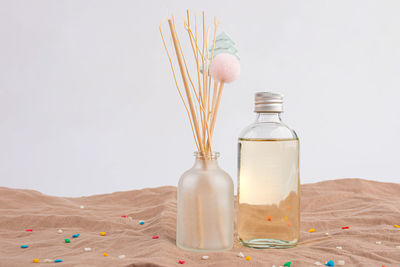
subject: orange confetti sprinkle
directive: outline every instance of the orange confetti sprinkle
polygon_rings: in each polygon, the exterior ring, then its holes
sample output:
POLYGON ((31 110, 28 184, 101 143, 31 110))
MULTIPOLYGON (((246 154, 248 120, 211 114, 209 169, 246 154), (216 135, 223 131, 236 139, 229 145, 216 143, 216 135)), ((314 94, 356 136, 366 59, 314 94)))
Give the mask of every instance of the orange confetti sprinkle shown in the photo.
POLYGON ((307 231, 310 233, 315 232, 315 230, 316 229, 312 228, 307 231))
POLYGON ((393 226, 396 228, 400 228, 400 226, 396 224, 393 226))
POLYGON ((267 216, 267 221, 271 221, 271 217, 269 216, 267 216))
POLYGON ((287 222, 287 226, 290 227, 290 222, 287 222))
POLYGON ((109 256, 105 251, 103 255, 105 256, 109 256))

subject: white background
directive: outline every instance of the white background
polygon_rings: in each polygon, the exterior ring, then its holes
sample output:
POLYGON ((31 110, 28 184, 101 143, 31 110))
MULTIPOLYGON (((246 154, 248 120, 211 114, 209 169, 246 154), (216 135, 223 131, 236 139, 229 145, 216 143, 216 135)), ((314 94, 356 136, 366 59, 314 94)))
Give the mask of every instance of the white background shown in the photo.
MULTIPOLYGON (((157 26, 167 14, 174 14, 184 43, 182 18, 187 7, 198 13, 205 9, 209 25, 214 15, 221 21, 220 29, 228 33, 236 43, 241 59, 242 75, 237 82, 226 85, 216 128, 215 149, 221 153, 220 164, 236 180, 237 137, 240 130, 253 121, 253 93, 257 91, 279 91, 285 95, 284 121, 296 130, 301 140, 301 178, 303 183, 340 178, 352 177, 397 182, 400 175, 399 157, 400 145, 400 1, 348 1, 327 1, 323 0, 289 1, 168 1, 168 11, 166 1, 66 1, 62 0, 34 1, 0 0, 0 186, 34 189, 52 195, 75 196, 177 184, 180 174, 192 165, 195 146, 183 107, 176 92, 157 26)), ((168 27, 164 22, 164 34, 168 36, 168 27)))

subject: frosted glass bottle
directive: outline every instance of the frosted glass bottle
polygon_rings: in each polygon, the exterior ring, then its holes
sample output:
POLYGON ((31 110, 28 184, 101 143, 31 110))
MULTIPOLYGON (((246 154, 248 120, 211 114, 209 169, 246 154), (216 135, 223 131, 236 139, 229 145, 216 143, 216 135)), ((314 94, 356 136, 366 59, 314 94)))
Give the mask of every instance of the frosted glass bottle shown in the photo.
POLYGON ((296 133, 282 122, 281 117, 283 98, 280 94, 265 92, 255 94, 255 111, 257 115, 255 122, 243 130, 239 137, 238 182, 238 234, 240 242, 245 246, 257 248, 288 248, 297 245, 300 235, 300 191, 299 168, 299 141, 296 133))
POLYGON ((195 151, 195 162, 192 168, 185 172, 179 180, 177 199, 177 223, 176 242, 177 246, 183 249, 196 252, 208 252, 229 250, 233 247, 234 223, 234 189, 233 182, 230 176, 219 167, 217 159, 220 153, 215 153, 211 155, 205 155, 195 151))

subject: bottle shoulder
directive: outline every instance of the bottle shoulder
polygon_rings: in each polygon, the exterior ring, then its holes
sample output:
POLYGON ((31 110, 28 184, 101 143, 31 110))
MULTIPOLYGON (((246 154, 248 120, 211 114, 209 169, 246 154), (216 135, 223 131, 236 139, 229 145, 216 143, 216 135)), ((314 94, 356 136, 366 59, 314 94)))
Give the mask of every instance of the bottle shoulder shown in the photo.
POLYGON ((275 140, 287 140, 298 139, 297 133, 282 122, 255 122, 243 129, 239 136, 239 139, 254 139, 275 140))

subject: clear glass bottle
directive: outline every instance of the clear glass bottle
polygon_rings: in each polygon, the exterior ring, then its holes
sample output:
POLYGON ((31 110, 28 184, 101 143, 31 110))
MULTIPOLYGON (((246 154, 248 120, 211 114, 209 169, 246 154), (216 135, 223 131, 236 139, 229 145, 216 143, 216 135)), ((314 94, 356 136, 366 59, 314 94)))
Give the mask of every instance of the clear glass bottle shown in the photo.
POLYGON ((255 110, 257 117, 255 122, 243 130, 239 137, 238 170, 238 234, 240 242, 245 246, 257 248, 286 248, 296 246, 300 236, 300 191, 299 168, 299 141, 296 133, 282 122, 280 114, 283 110, 283 96, 276 93, 260 92, 255 94, 255 110))
POLYGON ((219 167, 217 159, 220 153, 214 153, 211 155, 205 155, 199 152, 195 152, 195 162, 192 168, 185 172, 179 180, 177 199, 177 223, 176 242, 177 246, 183 249, 196 252, 206 252, 230 250, 233 246, 234 224, 234 189, 233 182, 230 176, 219 167))

